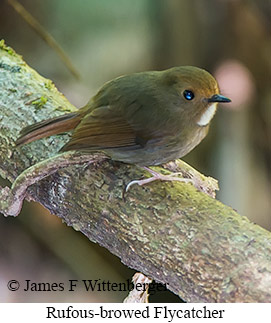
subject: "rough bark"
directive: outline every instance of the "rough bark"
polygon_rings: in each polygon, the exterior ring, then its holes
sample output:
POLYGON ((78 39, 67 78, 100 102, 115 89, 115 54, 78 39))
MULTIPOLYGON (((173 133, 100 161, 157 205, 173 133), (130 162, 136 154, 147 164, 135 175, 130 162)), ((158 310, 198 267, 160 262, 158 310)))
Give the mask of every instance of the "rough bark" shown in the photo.
MULTIPOLYGON (((162 283, 166 283, 168 288, 188 302, 271 302, 271 234, 210 196, 214 194, 215 183, 180 161, 168 164, 167 169, 180 171, 185 175, 196 180, 198 189, 190 184, 180 183, 155 182, 143 187, 135 186, 123 197, 123 190, 129 181, 142 177, 142 170, 134 166, 113 162, 98 156, 96 162, 89 164, 72 165, 62 169, 33 185, 27 191, 27 198, 40 202, 52 213, 62 218, 67 224, 82 232, 91 240, 105 247, 120 258, 123 263, 162 283), (207 191, 208 195, 199 189, 207 191)), ((15 149, 13 143, 22 127, 37 121, 75 109, 56 89, 51 81, 44 79, 24 63, 20 56, 0 42, 0 175, 12 182, 23 170, 37 162, 56 155, 61 146, 67 141, 67 135, 56 136, 38 141, 26 146, 15 149)))

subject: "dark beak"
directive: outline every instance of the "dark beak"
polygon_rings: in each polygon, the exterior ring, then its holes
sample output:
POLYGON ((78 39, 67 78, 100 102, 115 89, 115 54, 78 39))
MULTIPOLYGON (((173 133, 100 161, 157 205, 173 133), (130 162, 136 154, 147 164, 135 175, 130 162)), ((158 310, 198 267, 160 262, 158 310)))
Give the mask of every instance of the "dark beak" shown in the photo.
POLYGON ((219 94, 216 94, 212 96, 213 97, 208 98, 208 102, 214 102, 227 103, 232 101, 228 98, 224 96, 219 94))

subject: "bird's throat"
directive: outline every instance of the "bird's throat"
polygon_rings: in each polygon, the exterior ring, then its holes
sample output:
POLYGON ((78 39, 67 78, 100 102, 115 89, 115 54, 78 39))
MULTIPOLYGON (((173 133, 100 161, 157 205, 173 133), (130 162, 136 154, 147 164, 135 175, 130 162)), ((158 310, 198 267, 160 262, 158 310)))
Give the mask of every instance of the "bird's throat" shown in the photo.
POLYGON ((201 115, 197 123, 200 126, 207 126, 210 122, 215 114, 217 107, 217 103, 212 103, 212 104, 208 106, 208 107, 201 115))

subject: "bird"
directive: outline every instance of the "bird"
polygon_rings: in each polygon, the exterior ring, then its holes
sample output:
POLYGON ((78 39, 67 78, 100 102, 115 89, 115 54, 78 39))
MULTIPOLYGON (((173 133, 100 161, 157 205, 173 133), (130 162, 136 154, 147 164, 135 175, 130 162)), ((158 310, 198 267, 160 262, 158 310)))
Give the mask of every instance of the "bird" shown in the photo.
POLYGON ((16 142, 17 147, 42 138, 62 133, 71 132, 71 136, 68 142, 61 148, 60 152, 75 150, 83 152, 101 151, 113 160, 142 167, 150 173, 152 177, 140 180, 135 180, 128 184, 128 188, 135 183, 142 185, 155 180, 173 180, 186 181, 177 176, 163 175, 148 167, 163 164, 184 157, 202 141, 207 135, 211 121, 216 113, 218 103, 227 103, 232 101, 221 94, 216 79, 208 72, 201 68, 193 66, 179 66, 160 71, 146 71, 120 76, 104 84, 85 106, 73 112, 47 119, 24 128, 16 142))

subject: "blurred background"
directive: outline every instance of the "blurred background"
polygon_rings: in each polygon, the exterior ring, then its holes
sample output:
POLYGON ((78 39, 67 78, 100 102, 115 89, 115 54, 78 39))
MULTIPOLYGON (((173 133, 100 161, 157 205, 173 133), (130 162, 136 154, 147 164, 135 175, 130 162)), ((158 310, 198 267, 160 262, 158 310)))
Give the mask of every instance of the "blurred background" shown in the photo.
MULTIPOLYGON (((271 48, 271 0, 211 0, 207 1, 187 0, 93 0, 89 1, 79 0, 21 0, 20 2, 56 40, 70 58, 80 76, 80 80, 76 79, 56 54, 22 18, 6 0, 0 0, 0 38, 22 55, 27 63, 45 77, 51 79, 65 96, 77 107, 83 106, 104 82, 123 74, 154 69, 164 69, 179 65, 195 65, 211 71, 219 82, 222 94, 231 98, 233 103, 220 107, 207 137, 199 146, 184 159, 202 173, 218 179, 220 188, 217 198, 254 222, 270 230, 271 224, 271 48)), ((38 282, 65 283, 70 279, 97 279, 114 282, 124 282, 132 277, 134 271, 121 264, 120 260, 102 248, 90 242, 81 234, 68 227, 38 204, 25 202, 23 213, 17 218, 0 218, 0 302, 69 302, 121 302, 128 294, 124 292, 84 292, 83 288, 70 292, 66 291, 60 292, 9 292, 5 285, 11 279, 18 279, 23 287, 26 279, 38 282)), ((150 298, 150 302, 179 302, 180 298, 169 292, 160 292, 150 298)))

